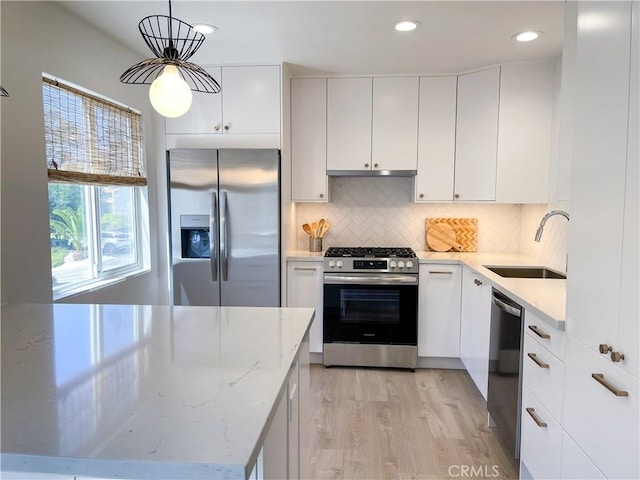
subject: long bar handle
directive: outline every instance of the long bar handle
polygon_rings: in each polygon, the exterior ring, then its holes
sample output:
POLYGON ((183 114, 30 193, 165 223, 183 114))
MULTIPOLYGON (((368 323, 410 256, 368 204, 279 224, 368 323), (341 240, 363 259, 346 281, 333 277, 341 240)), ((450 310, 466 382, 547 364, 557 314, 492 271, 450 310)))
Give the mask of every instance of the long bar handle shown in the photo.
POLYGON ((520 317, 521 315, 521 309, 519 308, 514 307, 508 304, 494 296, 493 298, 493 302, 498 308, 511 315, 516 317, 520 317))
POLYGON ((454 273, 451 271, 430 271, 427 273, 431 274, 440 275, 451 275, 454 273))
POLYGON ((527 353, 528 357, 532 360, 541 368, 549 368, 549 364, 547 364, 540 360, 535 353, 527 353))
POLYGON ((550 339, 550 335, 541 330, 540 329, 540 328, 535 325, 529 325, 528 328, 541 338, 546 339, 550 339))
POLYGON ((222 278, 223 282, 228 280, 228 250, 229 246, 228 227, 229 219, 227 218, 228 208, 227 192, 223 191, 221 196, 220 215, 220 240, 221 262, 222 278))
POLYGON ((604 374, 598 373, 593 373, 592 376, 595 380, 616 396, 621 397, 628 397, 628 392, 620 390, 610 383, 605 379, 604 374))
POLYGON ((297 271, 317 271, 317 268, 313 267, 294 267, 294 270, 297 271))
POLYGON ((542 428, 546 428, 548 426, 547 423, 540 420, 535 412, 535 408, 527 407, 526 410, 527 412, 538 426, 542 428))
POLYGON ((211 211, 209 217, 209 234, 210 258, 212 279, 213 283, 218 281, 218 252, 216 223, 218 215, 217 204, 217 192, 213 192, 211 200, 211 211))

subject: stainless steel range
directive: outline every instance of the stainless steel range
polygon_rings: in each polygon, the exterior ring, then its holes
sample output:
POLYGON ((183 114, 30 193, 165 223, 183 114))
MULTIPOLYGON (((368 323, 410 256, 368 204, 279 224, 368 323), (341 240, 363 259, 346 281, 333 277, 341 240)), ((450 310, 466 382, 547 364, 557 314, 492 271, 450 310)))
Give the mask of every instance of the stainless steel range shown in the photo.
POLYGON ((324 261, 324 293, 323 326, 324 361, 325 366, 340 365, 407 368, 414 370, 417 362, 418 263, 415 252, 411 248, 364 247, 331 247, 326 251, 324 261))

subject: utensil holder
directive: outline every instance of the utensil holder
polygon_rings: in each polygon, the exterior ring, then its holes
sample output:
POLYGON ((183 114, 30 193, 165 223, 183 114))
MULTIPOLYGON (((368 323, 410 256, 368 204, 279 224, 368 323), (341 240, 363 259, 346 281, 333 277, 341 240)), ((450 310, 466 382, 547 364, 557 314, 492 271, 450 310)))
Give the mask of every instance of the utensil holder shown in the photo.
POLYGON ((321 252, 322 250, 322 238, 320 237, 309 237, 309 251, 312 252, 321 252))

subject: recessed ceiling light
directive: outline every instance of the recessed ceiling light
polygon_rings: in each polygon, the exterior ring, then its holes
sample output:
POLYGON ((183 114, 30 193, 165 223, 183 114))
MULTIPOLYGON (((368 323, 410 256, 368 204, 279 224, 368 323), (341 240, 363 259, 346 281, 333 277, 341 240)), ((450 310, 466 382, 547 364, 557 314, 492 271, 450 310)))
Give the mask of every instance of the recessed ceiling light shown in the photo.
POLYGON ((213 33, 219 30, 216 26, 205 24, 197 24, 193 26, 195 30, 205 35, 213 33))
POLYGON ((521 32, 513 35, 512 38, 518 41, 522 42, 526 42, 534 40, 538 38, 542 32, 534 31, 524 31, 526 32, 521 32))
POLYGON ((395 30, 405 32, 414 30, 420 26, 420 22, 412 20, 407 20, 409 21, 401 21, 395 24, 395 30))

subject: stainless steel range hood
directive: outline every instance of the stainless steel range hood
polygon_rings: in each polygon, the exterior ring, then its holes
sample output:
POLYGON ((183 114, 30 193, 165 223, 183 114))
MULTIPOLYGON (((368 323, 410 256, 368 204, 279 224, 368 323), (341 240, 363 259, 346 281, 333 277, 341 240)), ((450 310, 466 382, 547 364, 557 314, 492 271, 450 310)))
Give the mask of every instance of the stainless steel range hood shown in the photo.
POLYGON ((416 176, 417 172, 416 170, 327 170, 327 176, 343 177, 347 176, 368 177, 390 176, 395 177, 409 177, 416 176))

